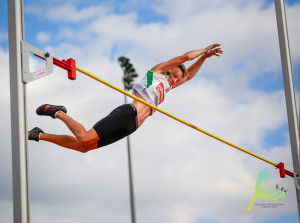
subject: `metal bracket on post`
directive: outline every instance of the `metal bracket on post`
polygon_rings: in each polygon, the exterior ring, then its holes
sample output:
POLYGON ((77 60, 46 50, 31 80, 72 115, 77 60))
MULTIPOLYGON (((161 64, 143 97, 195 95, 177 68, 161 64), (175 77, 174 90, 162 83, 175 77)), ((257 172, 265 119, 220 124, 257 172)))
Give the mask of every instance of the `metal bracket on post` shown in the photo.
POLYGON ((294 177, 295 187, 296 187, 298 191, 300 191, 300 187, 298 182, 299 182, 300 179, 299 174, 295 174, 294 177))
POLYGON ((285 164, 281 162, 277 164, 276 168, 280 169, 279 170, 280 176, 281 178, 285 178, 286 174, 287 175, 294 178, 295 176, 296 175, 292 172, 285 169, 284 165, 285 164))
POLYGON ((25 42, 21 41, 22 61, 22 68, 23 66, 22 74, 22 78, 24 83, 27 83, 32 81, 50 74, 53 73, 53 57, 47 52, 45 52, 25 42), (33 72, 30 71, 30 65, 29 63, 30 53, 32 53, 38 56, 46 61, 46 67, 43 68, 33 72))

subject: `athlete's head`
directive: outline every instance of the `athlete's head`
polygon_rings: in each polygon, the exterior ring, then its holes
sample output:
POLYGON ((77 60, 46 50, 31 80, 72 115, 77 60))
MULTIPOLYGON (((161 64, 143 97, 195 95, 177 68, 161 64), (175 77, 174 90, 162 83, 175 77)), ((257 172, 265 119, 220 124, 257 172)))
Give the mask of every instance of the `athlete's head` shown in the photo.
POLYGON ((184 64, 180 64, 179 66, 178 64, 178 67, 182 72, 184 78, 187 74, 187 71, 185 65, 184 64))
POLYGON ((187 73, 186 68, 184 64, 180 64, 182 65, 179 65, 170 70, 170 74, 171 74, 168 80, 169 83, 172 87, 172 83, 173 84, 179 81, 187 75, 187 73))

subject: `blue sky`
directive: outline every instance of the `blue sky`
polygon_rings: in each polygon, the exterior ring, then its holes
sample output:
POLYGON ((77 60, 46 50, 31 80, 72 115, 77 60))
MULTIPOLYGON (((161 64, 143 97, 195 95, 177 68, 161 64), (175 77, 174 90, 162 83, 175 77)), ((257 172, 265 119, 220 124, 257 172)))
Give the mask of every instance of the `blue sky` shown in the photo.
POLYGON ((271 221, 275 223, 288 222, 298 222, 298 215, 296 214, 292 215, 283 215, 275 217, 275 218, 264 221, 261 223, 266 223, 271 222, 271 221))
MULTIPOLYGON (((28 7, 33 6, 47 6, 52 7, 58 5, 61 1, 41 1, 37 2, 33 0, 25 1, 25 12, 26 41, 42 49, 47 46, 47 44, 39 42, 36 35, 39 32, 43 32, 48 33, 50 29, 53 34, 60 30, 71 26, 79 30, 91 21, 87 20, 80 22, 52 21, 43 17, 42 11, 39 13, 38 9, 36 9, 36 14, 28 13, 28 7), (28 24, 34 24, 34 26, 28 24)), ((152 23, 168 23, 168 16, 165 14, 160 14, 154 11, 151 7, 147 7, 146 1, 141 4, 136 3, 132 4, 122 1, 98 1, 96 2, 91 0, 89 1, 78 1, 75 7, 79 10, 84 7, 89 7, 98 4, 110 5, 111 13, 124 14, 134 11, 137 15, 137 23, 140 25, 152 23)), ((272 71, 259 77, 256 77, 250 81, 250 86, 254 89, 260 89, 272 91, 282 88, 283 81, 279 74, 275 75, 272 71)), ((7 22, 6 1, 1 2, 1 22, 0 31, 2 36, 0 40, 1 46, 5 49, 7 49, 7 22)), ((299 90, 299 62, 295 62, 298 60, 293 60, 293 67, 295 83, 295 88, 299 90)), ((62 39, 52 38, 50 43, 54 46, 61 43, 62 39)), ((293 5, 300 1, 294 0, 287 0, 285 4, 293 5)), ((268 4, 272 4, 273 0, 267 0, 268 4)), ((111 58, 112 59, 116 59, 113 52, 111 58)), ((117 45, 113 50, 117 51, 117 45)), ((156 2, 152 2, 151 6, 156 2)))
MULTIPOLYGON (((183 101, 182 107, 178 108, 176 98, 172 95, 164 107, 179 115, 200 123, 202 127, 242 145, 253 151, 279 161, 287 162, 288 169, 292 167, 288 139, 288 130, 283 93, 283 88, 274 13, 271 0, 246 2, 237 0, 231 3, 214 0, 201 2, 190 0, 188 4, 181 5, 180 1, 148 1, 144 0, 112 1, 79 0, 62 2, 58 0, 48 1, 25 0, 25 34, 27 42, 42 49, 46 49, 62 60, 72 57, 81 65, 101 74, 111 82, 120 85, 119 69, 116 59, 119 55, 129 55, 141 76, 149 64, 153 65, 157 62, 198 47, 204 47, 212 42, 221 42, 224 50, 224 56, 207 62, 200 73, 189 86, 181 89, 179 94, 193 99, 183 101), (261 18, 260 22, 255 24, 256 18, 261 18)), ((157 130, 162 122, 171 130, 161 133, 167 140, 176 129, 177 125, 156 114, 151 118, 153 125, 143 127, 142 131, 133 136, 133 144, 141 150, 136 151, 137 179, 137 188, 138 220, 145 222, 169 222, 176 223, 174 219, 183 219, 187 222, 223 222, 214 215, 214 211, 208 207, 205 214, 198 210, 201 205, 201 199, 213 202, 220 197, 220 205, 228 204, 228 199, 233 199, 231 205, 237 208, 247 204, 251 196, 241 199, 245 187, 251 187, 263 165, 247 159, 240 153, 223 152, 218 146, 223 147, 202 136, 200 140, 186 129, 182 130, 181 136, 190 137, 190 152, 182 153, 186 145, 185 139, 177 142, 160 139, 161 145, 168 145, 159 150, 144 145, 145 135, 158 137, 157 130), (211 152, 217 161, 223 157, 229 158, 227 164, 234 174, 215 183, 207 173, 202 180, 218 191, 216 197, 206 188, 207 193, 183 187, 204 183, 196 180, 192 173, 201 173, 197 166, 203 156, 211 152), (159 195, 146 190, 147 183, 158 187, 159 195), (149 181, 142 177, 147 170, 149 174, 149 181), (177 183, 172 190, 165 185, 177 183), (186 183, 175 181, 180 178, 185 179, 186 183), (238 185, 235 192, 230 190, 229 184, 232 188, 238 185), (149 160, 142 157, 148 153, 149 160), (198 151, 199 147, 203 149, 203 153, 198 151), (155 209, 159 205, 161 212, 155 209), (153 162, 157 164, 152 169, 153 162), (169 149, 173 145, 175 149, 169 149)), ((97 101, 98 110, 102 116, 120 102, 120 98, 103 87, 96 86, 79 76, 80 80, 96 93, 88 94, 77 81, 70 83, 50 77, 28 86, 28 110, 33 111, 38 102, 42 102, 44 98, 55 103, 67 103, 71 110, 76 108, 73 97, 78 97, 82 106, 74 115, 85 123, 93 124, 95 120, 90 117, 83 117, 88 111, 82 108, 94 106, 93 101, 97 101), (47 94, 41 93, 49 80, 53 89, 47 94)), ((61 155, 52 152, 53 146, 45 143, 45 151, 36 151, 37 144, 29 144, 31 154, 32 166, 43 161, 51 165, 51 157, 59 156, 57 163, 67 175, 73 172, 67 166, 73 164, 93 173, 95 167, 101 168, 99 175, 106 179, 109 173, 123 179, 125 173, 116 171, 123 162, 119 153, 120 143, 105 152, 93 153, 82 158, 64 151, 61 155), (70 160, 68 164, 63 163, 66 159, 70 160), (50 157, 44 161, 44 156, 50 157)), ((224 221, 232 222, 236 214, 239 220, 248 219, 248 222, 282 222, 283 218, 295 223, 298 218, 294 199, 290 198, 278 213, 258 209, 246 216, 243 211, 235 212, 228 207, 228 216, 224 216, 224 221)), ((295 85, 298 95, 299 83, 299 26, 295 11, 299 7, 300 1, 287 0, 289 30, 295 85)), ((40 191, 44 178, 37 170, 32 170, 32 185, 33 207, 33 222, 45 221, 44 216, 50 221, 62 221, 63 217, 57 218, 46 211, 48 203, 40 191)), ((0 62, 5 65, 8 51, 6 1, 1 1, 0 6, 0 51, 5 55, 0 62)), ((116 197, 126 197, 120 201, 113 197, 113 201, 126 206, 118 208, 120 216, 128 218, 127 189, 116 187, 116 197)), ((63 201, 53 195, 54 202, 59 205, 64 202, 71 205, 67 199, 81 192, 72 188, 63 201)), ((88 208, 99 200, 88 202, 83 192, 75 203, 84 203, 88 208)), ((30 126, 38 124, 34 115, 30 113, 28 122, 30 126)), ((216 162, 211 171, 219 175, 220 167, 216 162)), ((114 222, 120 221, 108 211, 107 218, 114 222)), ((55 193, 60 194, 59 185, 51 184, 55 193)), ((45 173, 54 174, 55 168, 51 170, 41 167, 45 173)), ((69 184, 63 180, 68 177, 58 176, 63 182, 62 188, 69 184)), ((8 106, 5 98, 0 101, 3 108, 8 106)), ((47 125, 55 130, 55 125, 48 120, 47 125)), ((282 181, 292 189, 293 185, 290 181, 282 181)), ((51 211, 59 216, 61 213, 53 207, 51 211)), ((8 80, 7 68, 4 69, 6 84, 8 80)), ((94 176, 85 178, 91 185, 94 176)), ((120 185, 119 181, 113 179, 111 184, 120 185)), ((81 184, 73 178, 67 181, 81 184)), ((11 222, 11 216, 2 215, 11 222)), ((80 207, 72 204, 75 211, 80 207)), ((8 108, 4 114, 10 114, 8 108)), ((97 222, 94 218, 89 222, 97 222)), ((96 182, 102 186, 101 181, 96 182)))

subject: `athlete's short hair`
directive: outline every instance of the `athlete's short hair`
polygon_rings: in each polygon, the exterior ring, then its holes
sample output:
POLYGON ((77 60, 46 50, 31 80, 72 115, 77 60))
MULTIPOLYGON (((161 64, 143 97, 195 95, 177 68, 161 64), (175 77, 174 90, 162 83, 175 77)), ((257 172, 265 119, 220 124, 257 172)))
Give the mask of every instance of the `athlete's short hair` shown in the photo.
POLYGON ((182 70, 183 76, 181 77, 185 77, 187 74, 187 70, 184 64, 180 64, 179 66, 178 64, 178 68, 180 68, 181 72, 182 70))

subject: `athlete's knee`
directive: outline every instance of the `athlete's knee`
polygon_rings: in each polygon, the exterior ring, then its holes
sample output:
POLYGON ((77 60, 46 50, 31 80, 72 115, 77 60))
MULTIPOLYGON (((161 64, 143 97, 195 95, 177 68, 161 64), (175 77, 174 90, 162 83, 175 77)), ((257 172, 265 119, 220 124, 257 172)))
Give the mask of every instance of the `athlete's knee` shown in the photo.
POLYGON ((97 142, 99 139, 98 135, 96 134, 94 134, 89 131, 90 132, 85 132, 81 134, 80 133, 77 137, 77 139, 80 145, 86 148, 88 148, 92 147, 93 149, 97 148, 97 142))
POLYGON ((81 148, 80 152, 85 153, 86 153, 92 150, 97 149, 97 145, 95 144, 93 144, 89 146, 81 146, 81 148))
POLYGON ((87 153, 89 151, 97 148, 97 143, 96 143, 91 140, 87 140, 89 139, 83 137, 79 139, 78 140, 77 151, 79 151, 83 153, 87 153))
POLYGON ((87 149, 87 147, 83 147, 83 145, 80 150, 81 153, 87 153, 87 152, 91 150, 87 149))
POLYGON ((78 151, 82 153, 86 153, 91 150, 91 148, 86 146, 84 146, 80 144, 79 143, 76 149, 76 151, 78 151))
POLYGON ((73 148, 74 150, 82 153, 86 153, 87 151, 86 147, 83 146, 78 142, 76 146, 73 148))
POLYGON ((79 144, 83 147, 85 147, 90 146, 93 141, 92 141, 87 133, 88 132, 83 132, 85 133, 81 133, 77 135, 77 137, 79 144))

